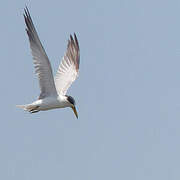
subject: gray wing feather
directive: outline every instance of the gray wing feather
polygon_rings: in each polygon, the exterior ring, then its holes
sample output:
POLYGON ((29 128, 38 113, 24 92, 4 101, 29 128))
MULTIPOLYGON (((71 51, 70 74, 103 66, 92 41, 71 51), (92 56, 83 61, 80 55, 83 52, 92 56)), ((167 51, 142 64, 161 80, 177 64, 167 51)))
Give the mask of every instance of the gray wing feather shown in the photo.
POLYGON ((70 38, 68 41, 67 50, 61 62, 56 75, 55 77, 55 81, 56 89, 59 95, 60 94, 65 95, 68 89, 78 76, 79 71, 80 57, 80 53, 79 44, 75 32, 74 35, 74 39, 70 34, 70 38))
POLYGON ((30 44, 31 52, 32 50, 33 61, 35 69, 35 73, 37 74, 39 81, 40 88, 41 92, 39 98, 40 99, 44 98, 44 97, 52 95, 57 94, 53 76, 52 69, 47 55, 41 43, 35 28, 32 21, 30 14, 27 7, 23 10, 25 11, 24 17, 26 25, 26 31, 28 35, 30 44))

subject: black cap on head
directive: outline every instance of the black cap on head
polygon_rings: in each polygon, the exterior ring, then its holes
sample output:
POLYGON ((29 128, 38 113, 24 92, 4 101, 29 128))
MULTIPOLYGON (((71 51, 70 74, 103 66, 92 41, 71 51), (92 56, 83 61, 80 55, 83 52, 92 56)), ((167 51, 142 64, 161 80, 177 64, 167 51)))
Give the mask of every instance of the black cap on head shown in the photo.
POLYGON ((75 101, 73 97, 69 96, 67 96, 67 100, 72 104, 75 106, 75 101))

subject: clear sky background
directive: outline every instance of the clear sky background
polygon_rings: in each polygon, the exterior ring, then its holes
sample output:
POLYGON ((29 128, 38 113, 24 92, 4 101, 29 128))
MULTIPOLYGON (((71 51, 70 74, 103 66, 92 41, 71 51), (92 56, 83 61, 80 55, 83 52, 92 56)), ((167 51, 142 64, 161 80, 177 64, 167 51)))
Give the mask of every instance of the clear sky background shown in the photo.
POLYGON ((180 180, 180 0, 154 0, 149 1, 139 0, 114 0, 110 1, 100 0, 83 0, 69 1, 65 0, 43 1, 26 1, 22 0, 14 1, 7 0, 2 2, 0 8, 0 56, 1 62, 0 79, 1 83, 0 96, 0 179, 5 180, 61 180, 107 180, 111 179, 136 180, 180 180), (65 50, 70 33, 76 32, 79 40, 81 53, 80 76, 67 93, 75 98, 79 115, 78 121, 70 108, 58 109, 34 114, 30 114, 14 106, 18 104, 24 104, 33 102, 39 95, 39 88, 37 79, 35 75, 23 17, 23 7, 28 6, 39 36, 48 55, 55 73, 65 50))

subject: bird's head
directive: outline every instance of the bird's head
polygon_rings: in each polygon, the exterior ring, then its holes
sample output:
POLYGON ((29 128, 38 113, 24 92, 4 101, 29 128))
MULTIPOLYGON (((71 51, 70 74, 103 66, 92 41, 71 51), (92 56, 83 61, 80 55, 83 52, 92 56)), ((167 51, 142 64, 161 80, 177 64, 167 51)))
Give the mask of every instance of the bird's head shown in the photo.
POLYGON ((74 98, 70 96, 67 96, 66 94, 67 101, 69 104, 69 105, 72 109, 77 118, 78 118, 78 115, 75 105, 76 104, 74 98))

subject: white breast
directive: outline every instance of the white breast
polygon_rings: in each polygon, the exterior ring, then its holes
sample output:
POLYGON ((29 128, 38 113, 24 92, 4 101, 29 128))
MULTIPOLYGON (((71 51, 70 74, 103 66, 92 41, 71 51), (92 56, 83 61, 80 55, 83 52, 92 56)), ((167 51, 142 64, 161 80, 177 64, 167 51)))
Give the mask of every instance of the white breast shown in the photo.
POLYGON ((33 103, 33 105, 39 106, 38 110, 47 110, 51 109, 60 108, 68 107, 69 105, 67 101, 66 102, 66 97, 62 96, 63 97, 59 96, 56 96, 58 97, 47 97, 43 99, 38 100, 33 103))

